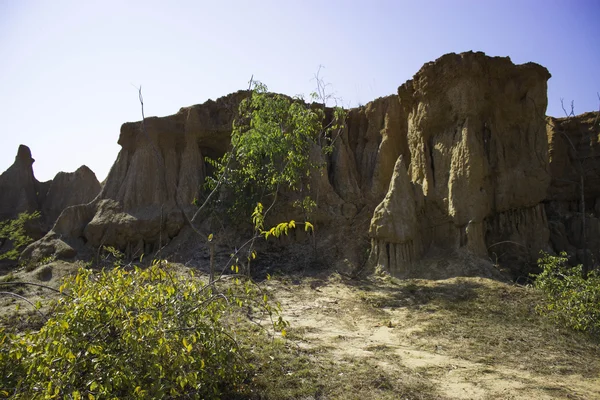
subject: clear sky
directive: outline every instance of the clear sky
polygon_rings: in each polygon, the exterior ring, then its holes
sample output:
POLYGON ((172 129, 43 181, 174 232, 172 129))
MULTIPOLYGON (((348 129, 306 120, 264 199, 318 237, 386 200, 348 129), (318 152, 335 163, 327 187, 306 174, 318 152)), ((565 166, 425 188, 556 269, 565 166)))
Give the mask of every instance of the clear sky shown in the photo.
POLYGON ((561 97, 568 106, 573 99, 576 113, 598 110, 600 86, 600 0, 559 0, 335 1, 331 0, 265 1, 124 1, 0 0, 0 172, 12 164, 19 144, 29 145, 36 160, 34 168, 38 180, 49 180, 59 171, 73 171, 83 164, 88 165, 102 182, 121 148, 117 143, 121 123, 142 119, 135 86, 142 85, 147 116, 173 114, 183 107, 213 99, 246 87, 251 75, 267 84, 270 90, 293 95, 310 93, 314 88, 313 74, 323 65, 322 75, 345 106, 354 106, 396 92, 397 87, 413 76, 423 64, 450 52, 481 51, 494 56, 510 56, 514 63, 537 62, 550 70, 548 115, 562 116, 561 97))

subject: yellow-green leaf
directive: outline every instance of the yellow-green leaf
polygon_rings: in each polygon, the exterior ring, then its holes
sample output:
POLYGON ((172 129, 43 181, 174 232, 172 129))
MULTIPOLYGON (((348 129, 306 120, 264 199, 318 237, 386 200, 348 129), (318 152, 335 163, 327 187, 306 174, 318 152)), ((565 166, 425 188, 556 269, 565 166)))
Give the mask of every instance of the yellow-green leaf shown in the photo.
POLYGON ((309 230, 314 231, 314 226, 309 222, 305 222, 305 231, 309 231, 307 230, 311 229, 309 230))

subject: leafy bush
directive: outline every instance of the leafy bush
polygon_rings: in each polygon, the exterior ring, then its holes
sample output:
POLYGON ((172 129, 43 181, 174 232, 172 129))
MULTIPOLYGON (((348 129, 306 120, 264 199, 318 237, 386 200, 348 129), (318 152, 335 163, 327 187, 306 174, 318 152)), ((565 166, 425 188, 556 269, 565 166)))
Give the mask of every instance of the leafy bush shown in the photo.
MULTIPOLYGON (((18 399, 57 398, 87 399, 102 398, 221 398, 225 395, 240 390, 251 369, 240 353, 234 325, 238 311, 259 308, 271 315, 279 312, 270 308, 267 296, 249 281, 243 283, 235 277, 223 278, 210 286, 196 278, 176 273, 168 266, 156 262, 147 269, 126 269, 121 267, 95 274, 90 269, 80 269, 77 275, 67 278, 61 288, 64 295, 56 303, 53 315, 39 331, 16 335, 0 331, 0 387, 0 393, 18 399)), ((286 323, 280 317, 273 325, 284 327, 286 323)))
POLYGON ((546 301, 543 306, 538 306, 538 311, 573 329, 598 334, 600 333, 600 275, 597 270, 590 271, 587 278, 583 278, 582 265, 572 267, 568 265, 567 254, 563 252, 558 256, 552 256, 546 253, 542 253, 542 257, 538 260, 538 265, 542 268, 542 272, 535 276, 535 287, 545 292, 546 301))
MULTIPOLYGON (((291 98, 284 95, 268 93, 267 87, 259 82, 254 82, 251 96, 241 102, 239 109, 239 118, 233 123, 231 139, 232 149, 218 160, 206 159, 215 169, 215 175, 207 177, 207 185, 211 190, 221 184, 236 193, 232 198, 234 203, 228 207, 234 214, 238 214, 245 218, 250 214, 254 205, 266 196, 275 195, 279 188, 299 192, 309 188, 308 181, 311 173, 321 167, 320 160, 311 159, 312 148, 316 145, 326 154, 332 151, 333 133, 342 127, 336 121, 343 121, 344 113, 341 108, 334 108, 334 123, 324 124, 326 117, 324 107, 316 107, 306 104, 301 97, 291 98)), ((309 209, 314 204, 306 197, 299 205, 309 209)), ((315 93, 312 99, 319 99, 315 93)))
POLYGON ((17 260, 22 249, 31 243, 33 239, 27 235, 25 227, 27 223, 40 217, 40 213, 36 211, 32 213, 20 213, 16 219, 8 220, 0 222, 0 246, 4 244, 7 240, 12 243, 12 248, 0 254, 0 260, 4 259, 17 260))

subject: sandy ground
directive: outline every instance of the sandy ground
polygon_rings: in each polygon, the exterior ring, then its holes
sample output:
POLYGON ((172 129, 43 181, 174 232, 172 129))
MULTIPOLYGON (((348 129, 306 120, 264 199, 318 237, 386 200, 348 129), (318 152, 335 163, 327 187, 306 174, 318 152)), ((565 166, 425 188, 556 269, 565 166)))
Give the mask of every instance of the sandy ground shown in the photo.
MULTIPOLYGON (((501 357, 496 364, 474 362, 464 358, 450 355, 447 348, 452 345, 439 340, 441 344, 436 344, 435 338, 421 339, 418 334, 428 325, 428 319, 401 305, 394 307, 375 308, 365 304, 363 291, 336 279, 321 282, 273 283, 277 299, 283 305, 285 317, 291 324, 290 335, 300 346, 325 348, 331 356, 340 361, 362 363, 368 359, 382 368, 403 371, 410 370, 429 379, 436 387, 441 398, 454 399, 600 399, 600 377, 583 377, 577 374, 561 375, 545 375, 531 371, 525 366, 515 368, 503 364, 501 357)), ((406 304, 412 303, 409 297, 406 304)))

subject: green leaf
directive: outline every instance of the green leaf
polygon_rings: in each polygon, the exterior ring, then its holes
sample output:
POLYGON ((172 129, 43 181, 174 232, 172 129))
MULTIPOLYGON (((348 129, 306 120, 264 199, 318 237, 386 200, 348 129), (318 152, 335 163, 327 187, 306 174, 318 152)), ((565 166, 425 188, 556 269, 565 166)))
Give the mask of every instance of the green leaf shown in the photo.
POLYGON ((314 227, 310 222, 306 222, 304 223, 305 225, 305 231, 307 231, 308 233, 309 229, 314 232, 314 227))

